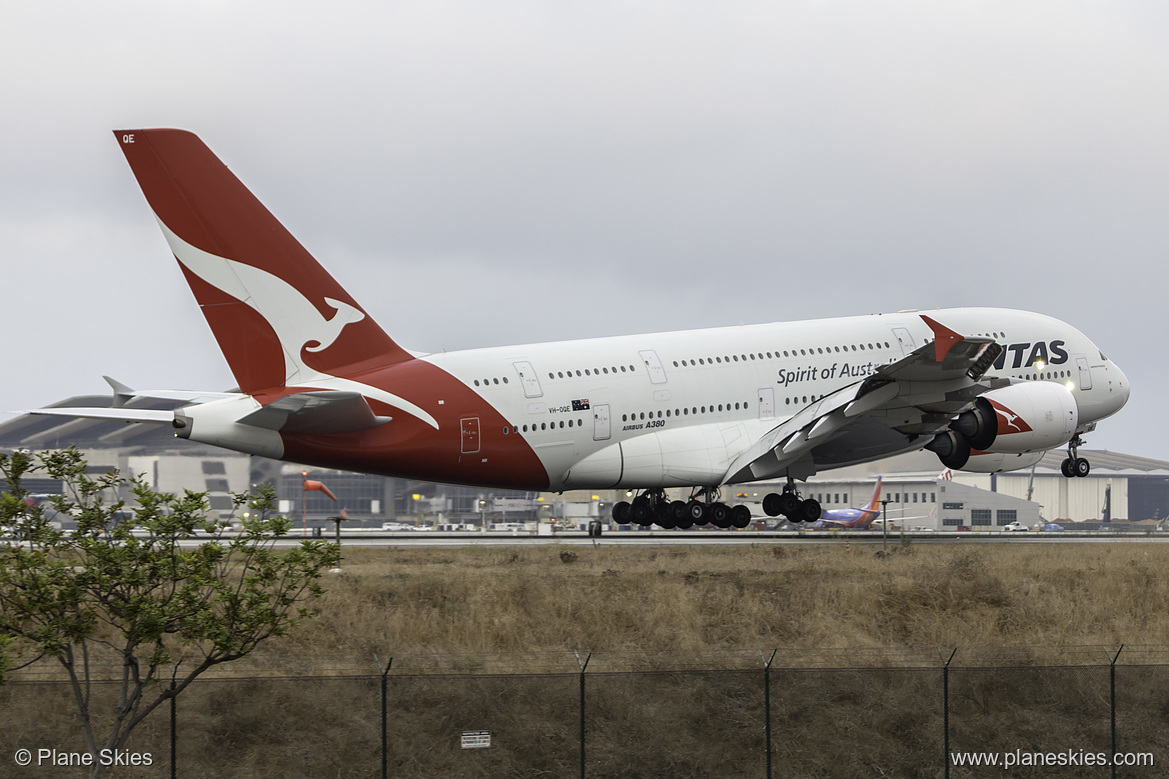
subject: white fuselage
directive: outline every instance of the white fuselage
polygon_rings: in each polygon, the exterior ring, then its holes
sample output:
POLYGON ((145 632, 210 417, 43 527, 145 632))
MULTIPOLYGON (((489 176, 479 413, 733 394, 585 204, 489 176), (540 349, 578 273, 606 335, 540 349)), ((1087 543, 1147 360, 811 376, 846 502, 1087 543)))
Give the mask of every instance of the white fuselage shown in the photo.
MULTIPOLYGON (((481 349, 430 355, 422 358, 466 383, 508 421, 507 435, 518 435, 531 446, 549 474, 549 489, 719 485, 733 460, 760 437, 819 398, 865 378, 882 365, 898 361, 935 336, 916 312, 685 331, 481 349)), ((989 337, 1006 347, 1000 367, 992 367, 986 375, 1065 385, 1079 408, 1080 431, 1123 407, 1129 392, 1125 376, 1087 337, 1066 323, 1041 314, 1003 309, 973 308, 932 311, 928 315, 962 335, 989 337)), ((828 467, 873 459, 925 446, 926 440, 904 442, 892 450, 864 452, 828 467)))

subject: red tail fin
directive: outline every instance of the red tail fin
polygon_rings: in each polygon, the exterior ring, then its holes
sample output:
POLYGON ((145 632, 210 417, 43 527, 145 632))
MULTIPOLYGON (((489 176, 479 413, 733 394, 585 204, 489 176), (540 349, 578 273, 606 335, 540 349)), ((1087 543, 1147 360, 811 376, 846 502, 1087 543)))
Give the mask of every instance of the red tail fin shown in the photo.
POLYGON ((207 147, 196 135, 180 129, 116 130, 117 139, 184 272, 188 282, 243 392, 300 384, 314 375, 345 375, 410 359, 411 355, 395 343, 207 147))

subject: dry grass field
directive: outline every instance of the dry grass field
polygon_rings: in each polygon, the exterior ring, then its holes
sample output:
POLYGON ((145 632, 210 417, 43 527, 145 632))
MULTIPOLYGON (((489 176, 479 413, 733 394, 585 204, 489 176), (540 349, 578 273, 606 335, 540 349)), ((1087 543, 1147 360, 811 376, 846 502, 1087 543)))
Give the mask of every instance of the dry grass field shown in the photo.
MULTIPOLYGON (((1011 654, 1018 667, 962 667, 951 673, 947 731, 939 656, 922 664, 864 669, 863 651, 912 647, 1060 647, 1169 643, 1169 547, 1157 544, 1077 545, 937 545, 900 548, 886 557, 842 542, 825 546, 576 547, 359 550, 346 553, 341 574, 328 575, 318 617, 235 667, 242 675, 196 682, 179 700, 176 752, 180 776, 221 777, 380 776, 382 733, 377 658, 501 656, 515 658, 506 671, 422 674, 397 661, 387 681, 387 761, 390 777, 555 777, 579 775, 581 711, 587 712, 588 777, 764 777, 768 754, 776 776, 942 776, 944 733, 952 750, 1109 749, 1109 668, 1103 653, 1037 651, 1033 665, 1024 651, 1011 654), (552 673, 530 666, 533 651, 572 658, 571 651, 637 655, 650 660, 617 673, 599 659, 583 678, 571 663, 552 673), (461 750, 460 733, 478 728, 494 733, 491 750, 461 750), (756 650, 781 650, 767 683, 760 661, 737 662, 756 650), (801 658, 825 655, 815 647, 845 648, 839 663, 807 664, 801 658), (654 658, 691 658, 690 669, 653 667, 654 658), (342 677, 325 669, 341 666, 365 669, 342 677)), ((79 748, 73 701, 60 682, 17 682, 0 687, 0 759, 17 746, 79 748)), ((1169 665, 1117 667, 1119 750, 1148 750, 1169 761, 1169 665)), ((131 748, 154 755, 155 766, 110 774, 127 777, 165 776, 170 759, 168 714, 162 710, 133 735, 131 748)), ((1022 775, 1098 776, 1087 770, 1022 775)), ((954 768, 953 777, 991 775, 954 768)))
POLYGON ((411 653, 489 653, 549 650, 670 650, 699 651, 754 648, 1169 644, 1169 546, 1154 544, 1079 545, 946 545, 900 548, 883 558, 872 547, 846 546, 840 545, 721 547, 576 547, 367 550, 346 552, 342 574, 329 578, 320 616, 287 640, 269 647, 269 655, 354 661, 411 653))

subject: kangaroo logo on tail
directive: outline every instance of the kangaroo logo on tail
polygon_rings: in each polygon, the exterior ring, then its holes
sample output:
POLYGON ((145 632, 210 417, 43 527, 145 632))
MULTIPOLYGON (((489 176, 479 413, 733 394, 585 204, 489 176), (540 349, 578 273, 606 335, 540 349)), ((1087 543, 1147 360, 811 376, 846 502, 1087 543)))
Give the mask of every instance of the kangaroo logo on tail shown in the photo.
POLYGON ((305 364, 301 356, 301 349, 316 353, 324 351, 334 343, 347 325, 364 320, 365 314, 350 304, 327 297, 325 301, 336 312, 327 320, 301 291, 280 277, 258 268, 207 252, 186 242, 159 220, 160 226, 173 252, 181 264, 204 281, 247 305, 261 315, 277 335, 285 359, 285 386, 311 386, 330 389, 350 389, 398 408, 438 429, 437 421, 426 411, 396 395, 369 385, 318 371, 305 364))
POLYGON ((186 268, 211 285, 251 307, 265 319, 275 332, 284 352, 286 385, 294 386, 318 372, 306 366, 301 358, 301 348, 315 353, 323 351, 333 344, 347 325, 364 320, 365 314, 350 304, 326 297, 325 302, 337 312, 327 320, 301 291, 280 277, 255 267, 206 252, 184 241, 160 221, 161 227, 174 254, 186 268))
POLYGON ((348 324, 358 322, 364 319, 365 314, 349 304, 325 296, 324 301, 337 311, 336 315, 324 322, 330 326, 327 340, 316 340, 317 346, 307 345, 312 342, 307 342, 304 346, 308 351, 315 352, 322 351, 332 344, 340 334, 341 330, 348 324))

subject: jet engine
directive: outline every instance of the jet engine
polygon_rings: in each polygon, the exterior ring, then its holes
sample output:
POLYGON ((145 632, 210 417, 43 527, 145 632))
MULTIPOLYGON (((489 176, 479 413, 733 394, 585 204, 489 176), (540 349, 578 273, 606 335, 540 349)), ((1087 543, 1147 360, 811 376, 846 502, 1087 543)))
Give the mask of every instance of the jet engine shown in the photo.
POLYGON ((1064 385, 1054 382, 1028 381, 991 391, 978 398, 973 408, 959 416, 947 430, 937 435, 926 448, 937 453, 945 467, 988 472, 1031 465, 1011 465, 1007 467, 974 468, 967 464, 972 454, 1021 454, 1045 451, 1065 444, 1073 438, 1078 424, 1078 407, 1072 394, 1064 385))

